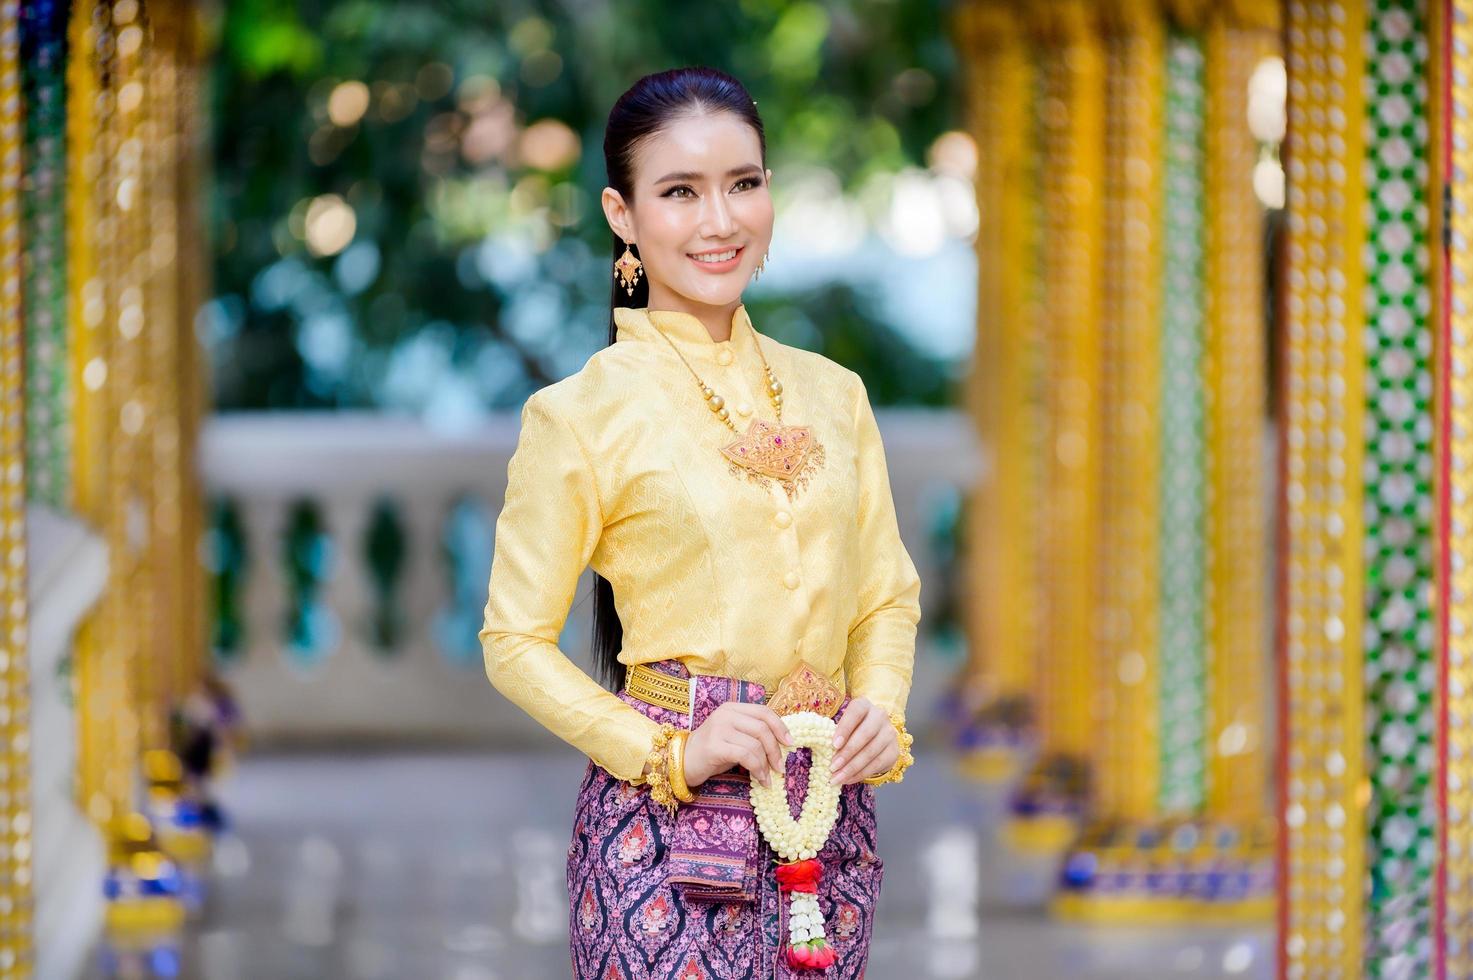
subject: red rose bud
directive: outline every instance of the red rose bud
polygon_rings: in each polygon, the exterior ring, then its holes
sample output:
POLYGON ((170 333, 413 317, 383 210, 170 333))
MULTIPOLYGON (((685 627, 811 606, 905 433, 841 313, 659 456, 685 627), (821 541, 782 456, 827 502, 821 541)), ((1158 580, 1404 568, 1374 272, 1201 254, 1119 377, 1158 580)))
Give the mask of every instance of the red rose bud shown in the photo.
POLYGON ((820 881, 822 872, 822 863, 812 858, 778 865, 776 869, 776 877, 783 890, 790 891, 816 892, 816 885, 820 881), (814 887, 799 887, 810 885, 814 887))

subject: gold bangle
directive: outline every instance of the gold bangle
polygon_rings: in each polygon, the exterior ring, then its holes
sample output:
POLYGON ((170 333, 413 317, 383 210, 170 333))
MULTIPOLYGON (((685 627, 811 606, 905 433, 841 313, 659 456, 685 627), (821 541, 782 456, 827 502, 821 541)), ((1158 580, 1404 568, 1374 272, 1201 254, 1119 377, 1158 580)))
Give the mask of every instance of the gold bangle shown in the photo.
POLYGON ((669 743, 669 753, 668 774, 672 795, 681 803, 694 802, 695 796, 686 782, 684 768, 685 748, 690 734, 690 730, 680 729, 675 732, 669 743))
POLYGON ((914 761, 911 751, 913 736, 907 731, 903 716, 896 712, 891 712, 889 718, 895 729, 900 748, 900 754, 893 766, 885 772, 864 778, 862 782, 873 785, 902 781, 904 772, 914 761))
POLYGON ((651 797, 656 803, 666 808, 670 815, 674 816, 678 804, 671 791, 668 770, 670 756, 668 746, 676 731, 675 725, 668 723, 661 723, 660 730, 653 738, 652 747, 647 758, 649 773, 647 780, 651 797))

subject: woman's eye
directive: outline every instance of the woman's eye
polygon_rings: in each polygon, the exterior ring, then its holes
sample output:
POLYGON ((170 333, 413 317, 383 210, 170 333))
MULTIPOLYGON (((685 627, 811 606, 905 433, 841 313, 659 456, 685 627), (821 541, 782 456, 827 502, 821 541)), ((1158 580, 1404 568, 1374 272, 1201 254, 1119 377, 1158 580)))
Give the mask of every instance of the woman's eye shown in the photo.
MULTIPOLYGON (((684 191, 689 193, 688 196, 695 196, 693 190, 687 185, 677 185, 664 192, 663 197, 684 197, 688 194, 678 194, 677 192, 684 191)), ((762 179, 755 177, 746 177, 736 183, 735 188, 740 188, 744 185, 750 185, 753 187, 760 186, 762 179)))

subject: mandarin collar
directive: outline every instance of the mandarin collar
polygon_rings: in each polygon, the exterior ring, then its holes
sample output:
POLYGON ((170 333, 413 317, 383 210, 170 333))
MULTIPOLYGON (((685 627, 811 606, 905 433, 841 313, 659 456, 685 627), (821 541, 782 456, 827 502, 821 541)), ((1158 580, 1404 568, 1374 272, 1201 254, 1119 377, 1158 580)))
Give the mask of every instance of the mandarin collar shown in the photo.
POLYGON ((685 355, 714 360, 722 350, 730 350, 734 360, 753 350, 754 332, 745 305, 739 303, 733 312, 729 340, 715 342, 699 318, 687 312, 660 309, 615 307, 613 311, 616 328, 616 342, 628 339, 649 340, 666 347, 661 335, 667 338, 685 355))

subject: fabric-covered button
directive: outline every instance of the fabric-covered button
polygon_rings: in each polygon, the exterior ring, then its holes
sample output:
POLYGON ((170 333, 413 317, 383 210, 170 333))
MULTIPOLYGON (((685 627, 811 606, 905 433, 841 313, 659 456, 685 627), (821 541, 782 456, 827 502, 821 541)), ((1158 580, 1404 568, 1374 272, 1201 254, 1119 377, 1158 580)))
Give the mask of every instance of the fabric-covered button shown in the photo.
POLYGON ((780 510, 775 513, 774 520, 778 527, 785 528, 789 526, 792 521, 791 514, 785 510, 780 510))
POLYGON ((796 589, 799 583, 799 577, 796 572, 790 571, 784 576, 783 583, 788 590, 796 589))
POLYGON ((752 410, 751 403, 743 402, 736 407, 736 413, 742 416, 747 416, 751 414, 752 410))
POLYGON ((733 359, 733 355, 729 349, 722 347, 717 354, 717 360, 720 365, 729 365, 733 359))

